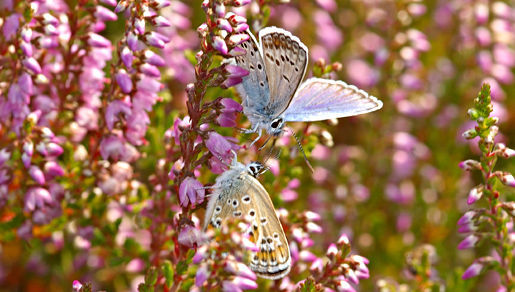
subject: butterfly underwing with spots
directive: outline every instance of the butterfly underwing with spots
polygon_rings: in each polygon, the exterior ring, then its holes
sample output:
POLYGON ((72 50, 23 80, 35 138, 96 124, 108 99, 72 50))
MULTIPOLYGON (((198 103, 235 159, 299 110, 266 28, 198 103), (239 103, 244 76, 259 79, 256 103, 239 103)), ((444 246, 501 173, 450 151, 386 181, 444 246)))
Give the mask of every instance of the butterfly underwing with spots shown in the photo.
POLYGON ((251 253, 249 267, 260 277, 270 279, 280 279, 289 273, 291 262, 290 252, 288 242, 271 200, 267 192, 261 184, 255 177, 262 172, 263 165, 258 162, 253 162, 245 165, 236 161, 236 156, 230 168, 223 173, 217 178, 207 206, 204 224, 204 230, 211 225, 218 229, 230 217, 241 218, 246 217, 250 223, 246 232, 249 236, 250 240, 257 245, 259 251, 251 253))
POLYGON ((266 27, 259 32, 259 44, 251 31, 246 32, 250 35, 249 40, 239 45, 246 53, 234 58, 237 65, 249 71, 248 75, 242 78, 242 83, 235 87, 242 97, 244 112, 253 126, 245 132, 250 133, 258 132, 258 136, 252 143, 256 142, 261 136, 263 130, 274 136, 280 135, 286 122, 305 121, 315 121, 359 115, 380 109, 382 105, 381 101, 352 85, 348 85, 344 82, 318 78, 310 78, 302 83, 308 64, 308 49, 299 39, 287 31, 276 27, 266 27))

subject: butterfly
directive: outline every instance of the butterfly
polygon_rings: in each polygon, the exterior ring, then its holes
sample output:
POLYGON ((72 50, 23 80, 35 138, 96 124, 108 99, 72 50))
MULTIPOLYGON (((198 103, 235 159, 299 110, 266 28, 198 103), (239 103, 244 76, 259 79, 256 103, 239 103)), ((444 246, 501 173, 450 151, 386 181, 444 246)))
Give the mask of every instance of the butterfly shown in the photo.
POLYGON ((263 172, 263 165, 258 162, 252 162, 246 165, 239 163, 235 157, 230 168, 218 177, 213 187, 214 191, 208 202, 204 224, 205 231, 210 223, 214 228, 219 228, 227 218, 247 218, 251 221, 248 229, 244 231, 250 236, 250 240, 256 244, 259 250, 251 254, 249 266, 259 277, 270 279, 280 279, 289 273, 291 264, 290 252, 288 242, 269 195, 256 177, 263 172))
POLYGON ((258 136, 251 145, 260 139, 263 129, 269 134, 276 137, 281 134, 286 122, 308 122, 359 115, 380 109, 382 105, 381 101, 353 85, 349 85, 342 81, 338 81, 318 78, 310 78, 302 82, 307 69, 308 61, 308 49, 299 39, 286 30, 275 27, 267 27, 259 31, 259 44, 251 32, 247 31, 250 37, 248 41, 242 43, 238 46, 246 53, 235 57, 236 64, 249 72, 235 88, 242 97, 244 112, 251 123, 251 129, 247 129, 245 133, 253 133, 258 132, 258 136))

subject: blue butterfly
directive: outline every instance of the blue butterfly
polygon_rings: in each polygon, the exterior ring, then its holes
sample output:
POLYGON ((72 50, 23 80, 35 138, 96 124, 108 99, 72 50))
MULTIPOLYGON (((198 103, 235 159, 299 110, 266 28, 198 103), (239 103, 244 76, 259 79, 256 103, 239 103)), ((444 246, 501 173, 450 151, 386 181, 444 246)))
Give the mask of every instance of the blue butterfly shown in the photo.
POLYGON ((252 33, 248 31, 250 39, 238 46, 245 51, 245 55, 235 57, 236 64, 250 72, 236 88, 243 101, 244 112, 253 126, 244 132, 253 133, 258 132, 258 136, 251 145, 260 139, 263 129, 269 134, 276 137, 282 133, 286 122, 317 121, 359 115, 380 109, 383 105, 381 101, 353 85, 349 85, 344 82, 318 78, 310 78, 303 82, 308 63, 308 49, 299 39, 287 31, 276 27, 266 27, 259 32, 259 44, 252 33))

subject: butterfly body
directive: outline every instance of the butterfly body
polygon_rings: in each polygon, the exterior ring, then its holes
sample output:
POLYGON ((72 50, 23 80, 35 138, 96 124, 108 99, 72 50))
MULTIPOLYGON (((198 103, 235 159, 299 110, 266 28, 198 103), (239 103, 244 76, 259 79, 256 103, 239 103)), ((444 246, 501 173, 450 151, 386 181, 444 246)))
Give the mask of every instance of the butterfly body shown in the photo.
POLYGON ((318 78, 310 78, 302 82, 307 69, 308 61, 308 49, 299 39, 287 31, 276 27, 266 27, 259 32, 259 43, 249 30, 250 39, 238 46, 247 52, 243 55, 234 58, 237 65, 249 71, 248 75, 242 78, 242 83, 235 87, 242 97, 244 112, 252 125, 247 133, 258 132, 259 136, 253 143, 259 139, 262 131, 274 136, 280 135, 286 122, 301 121, 316 121, 357 115, 377 110, 383 106, 381 101, 352 85, 348 85, 344 82, 318 78))
POLYGON ((251 254, 249 266, 260 277, 271 279, 278 279, 283 277, 289 272, 291 261, 288 243, 280 222, 275 212, 272 201, 264 188, 254 176, 260 173, 262 165, 258 163, 251 163, 246 166, 234 160, 230 168, 218 177, 214 186, 214 191, 209 200, 204 221, 204 230, 209 224, 218 229, 224 221, 230 218, 247 218, 250 223, 245 233, 249 235, 250 240, 256 244, 259 250, 251 254))

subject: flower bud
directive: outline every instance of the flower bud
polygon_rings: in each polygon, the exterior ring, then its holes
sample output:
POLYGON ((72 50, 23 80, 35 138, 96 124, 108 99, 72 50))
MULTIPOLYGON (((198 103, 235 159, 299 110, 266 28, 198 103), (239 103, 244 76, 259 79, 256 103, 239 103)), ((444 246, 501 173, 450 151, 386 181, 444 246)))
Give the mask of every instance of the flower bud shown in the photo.
POLYGON ((470 129, 466 131, 461 135, 466 139, 472 139, 476 137, 478 135, 476 130, 474 129, 470 129))
POLYGON ((228 49, 227 45, 224 40, 224 39, 219 36, 215 36, 212 44, 213 48, 220 52, 221 54, 225 55, 228 53, 228 49))
POLYGON ((469 193, 467 201, 468 204, 470 205, 474 203, 479 200, 482 196, 483 192, 483 188, 482 186, 478 186, 478 187, 473 188, 469 193))
POLYGON ((469 159, 459 163, 459 167, 463 169, 464 170, 469 171, 475 169, 482 169, 481 163, 478 161, 470 159, 469 159))

